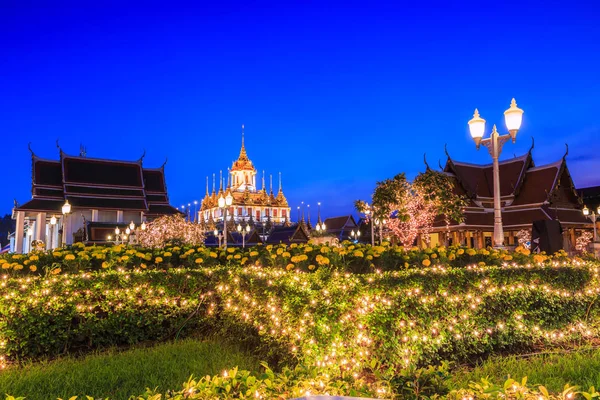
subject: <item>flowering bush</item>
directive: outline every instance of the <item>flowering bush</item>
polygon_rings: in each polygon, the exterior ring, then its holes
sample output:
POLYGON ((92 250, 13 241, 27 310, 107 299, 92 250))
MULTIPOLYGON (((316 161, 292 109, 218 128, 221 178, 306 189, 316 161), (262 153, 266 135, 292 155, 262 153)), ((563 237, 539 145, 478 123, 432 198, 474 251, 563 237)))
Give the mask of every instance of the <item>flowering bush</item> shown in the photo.
MULTIPOLYGON (((251 388, 267 399, 304 393, 361 394, 385 398, 406 395, 404 378, 419 368, 449 360, 462 361, 499 351, 506 352, 592 340, 600 336, 600 311, 597 261, 568 258, 564 251, 551 256, 543 254, 530 255, 525 248, 513 253, 493 249, 437 248, 423 250, 344 243, 340 248, 310 244, 274 245, 221 249, 185 246, 146 249, 120 246, 106 247, 87 247, 79 245, 50 252, 2 256, 0 282, 0 365, 19 359, 30 359, 109 346, 168 339, 198 330, 252 341, 270 361, 299 366, 274 377, 290 383, 276 388, 259 381, 234 387, 247 398, 251 388)), ((189 394, 210 392, 216 399, 230 380, 212 377, 188 383, 189 394)))
POLYGON ((143 247, 155 248, 164 246, 170 243, 178 243, 190 245, 199 245, 204 243, 204 231, 201 225, 187 221, 183 215, 166 215, 160 217, 153 221, 147 224, 146 229, 137 231, 136 235, 139 242, 143 247))

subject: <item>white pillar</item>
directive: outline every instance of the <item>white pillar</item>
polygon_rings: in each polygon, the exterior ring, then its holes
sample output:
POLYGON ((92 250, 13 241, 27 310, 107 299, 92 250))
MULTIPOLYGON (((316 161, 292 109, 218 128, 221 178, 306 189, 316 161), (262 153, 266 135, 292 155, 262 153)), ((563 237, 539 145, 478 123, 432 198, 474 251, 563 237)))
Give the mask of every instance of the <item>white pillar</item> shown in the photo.
POLYGON ((69 245, 73 243, 73 226, 72 219, 73 221, 73 216, 74 215, 70 214, 65 217, 63 217, 63 233, 64 239, 63 239, 66 245, 69 245))
POLYGON ((92 209, 91 212, 91 221, 94 222, 98 222, 99 217, 99 213, 97 209, 92 209))
POLYGON ((123 212, 122 210, 118 210, 117 213, 117 223, 123 223, 123 212))
POLYGON ((15 247, 14 249, 15 253, 23 253, 24 247, 23 249, 24 239, 24 211, 16 211, 16 220, 15 243, 15 247))
POLYGON ((35 232, 35 240, 39 240, 43 242, 47 241, 46 240, 46 213, 41 212, 36 215, 35 232))

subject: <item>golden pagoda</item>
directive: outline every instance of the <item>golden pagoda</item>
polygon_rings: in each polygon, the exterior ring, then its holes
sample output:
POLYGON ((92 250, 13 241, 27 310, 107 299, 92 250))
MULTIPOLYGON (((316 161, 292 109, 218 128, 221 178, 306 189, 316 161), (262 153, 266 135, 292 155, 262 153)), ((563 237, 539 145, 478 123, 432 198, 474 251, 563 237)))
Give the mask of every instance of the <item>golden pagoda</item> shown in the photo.
POLYGON ((218 199, 229 194, 233 197, 233 201, 227 213, 227 222, 242 223, 240 222, 279 225, 283 225, 289 223, 290 213, 290 208, 282 189, 281 173, 279 173, 279 188, 276 197, 273 192, 272 175, 270 175, 270 186, 268 194, 266 188, 264 170, 262 176, 262 187, 259 191, 256 184, 257 171, 246 152, 244 138, 244 125, 242 125, 242 142, 239 156, 228 171, 226 184, 221 170, 219 181, 219 189, 217 193, 215 183, 215 174, 213 174, 213 186, 212 193, 209 193, 208 176, 206 183, 206 194, 202 201, 198 217, 200 222, 212 225, 223 222, 224 210, 218 207, 218 199))

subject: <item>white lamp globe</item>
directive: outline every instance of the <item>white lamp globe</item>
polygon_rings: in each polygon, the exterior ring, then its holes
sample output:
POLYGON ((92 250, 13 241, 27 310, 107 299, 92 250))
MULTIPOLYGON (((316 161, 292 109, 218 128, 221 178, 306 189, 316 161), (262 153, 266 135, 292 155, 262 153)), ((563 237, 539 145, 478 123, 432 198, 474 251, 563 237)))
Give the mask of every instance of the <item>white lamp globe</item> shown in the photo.
POLYGON ((517 107, 516 101, 513 97, 510 107, 504 112, 506 125, 514 141, 515 140, 517 131, 520 129, 522 123, 522 119, 524 111, 517 107))

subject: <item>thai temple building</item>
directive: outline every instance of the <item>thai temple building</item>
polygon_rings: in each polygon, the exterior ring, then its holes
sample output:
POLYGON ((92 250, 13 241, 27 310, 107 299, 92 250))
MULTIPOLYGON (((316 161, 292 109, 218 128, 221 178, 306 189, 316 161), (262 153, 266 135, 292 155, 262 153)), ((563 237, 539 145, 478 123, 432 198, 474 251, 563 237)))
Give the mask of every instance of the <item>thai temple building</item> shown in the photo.
MULTIPOLYGON (((533 221, 560 221, 563 234, 563 245, 566 251, 573 248, 578 234, 583 230, 589 230, 592 226, 582 213, 583 204, 581 198, 577 192, 567 166, 566 157, 569 151, 558 161, 544 165, 535 165, 532 155, 533 144, 531 149, 524 155, 499 162, 502 219, 506 246, 518 246, 517 232, 523 229, 531 230, 533 221)), ((453 179, 456 193, 464 195, 468 202, 464 210, 465 221, 459 225, 451 220, 448 225, 442 215, 435 222, 430 245, 445 244, 460 244, 476 248, 484 248, 492 245, 492 237, 494 226, 493 197, 493 177, 492 164, 479 165, 453 160, 447 152, 447 161, 442 171, 453 179)))
POLYGON ((19 253, 30 251, 32 241, 41 241, 48 250, 76 242, 97 243, 107 242, 117 226, 124 230, 132 222, 137 225, 162 215, 179 213, 169 203, 163 165, 158 168, 143 168, 143 156, 136 161, 123 161, 88 158, 83 147, 79 156, 72 156, 65 153, 59 147, 60 155, 58 160, 41 159, 32 152, 32 199, 23 204, 14 203, 13 218, 17 221, 12 251, 19 253))
POLYGON ((209 193, 209 177, 206 178, 206 194, 202 201, 198 217, 199 222, 207 225, 210 230, 223 223, 225 213, 223 209, 219 208, 218 200, 221 196, 226 197, 231 194, 232 202, 227 211, 227 220, 228 224, 248 223, 254 226, 258 225, 268 230, 275 226, 290 225, 290 208, 282 188, 281 173, 279 173, 279 187, 276 195, 273 190, 272 174, 269 178, 269 191, 265 184, 265 175, 263 170, 260 190, 257 185, 257 170, 247 155, 244 140, 244 127, 242 124, 242 141, 239 156, 228 171, 226 179, 221 172, 219 179, 219 188, 216 192, 215 179, 214 173, 212 193, 209 193))

